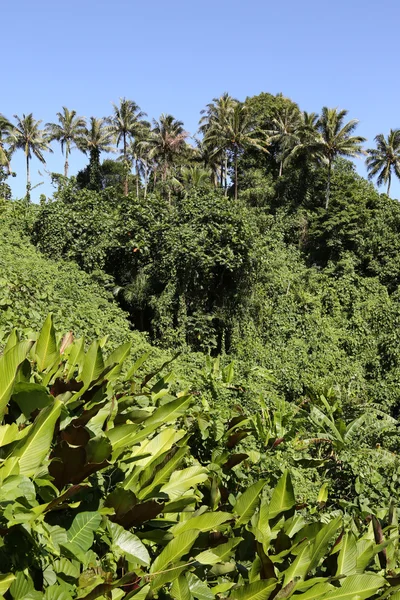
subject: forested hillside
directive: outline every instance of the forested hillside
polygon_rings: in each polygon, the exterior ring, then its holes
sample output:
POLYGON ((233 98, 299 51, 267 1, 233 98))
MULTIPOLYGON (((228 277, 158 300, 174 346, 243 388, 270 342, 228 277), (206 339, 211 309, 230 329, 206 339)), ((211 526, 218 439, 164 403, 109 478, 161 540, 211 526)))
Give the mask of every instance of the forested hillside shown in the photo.
POLYGON ((26 528, 26 543, 33 560, 23 562, 8 556, 15 541, 7 533, 0 554, 6 562, 4 592, 6 598, 171 598, 182 600, 302 598, 399 598, 398 511, 400 384, 400 205, 389 196, 392 177, 400 177, 400 130, 365 141, 344 110, 322 107, 320 115, 304 112, 291 99, 264 93, 241 102, 225 94, 211 101, 200 114, 199 130, 193 138, 171 114, 152 121, 134 102, 122 98, 110 117, 85 119, 65 107, 45 128, 31 115, 0 121, 0 343, 5 352, 0 359, 0 413, 0 452, 4 465, 21 464, 13 475, 30 491, 26 499, 0 494, 2 527, 26 528), (54 195, 34 204, 29 167, 31 159, 45 162, 45 152, 58 141, 64 153, 63 173, 52 173, 54 195), (8 184, 13 173, 13 153, 22 149, 27 157, 26 198, 13 200, 8 184), (89 165, 78 173, 70 174, 68 156, 78 150, 86 153, 89 165), (355 171, 354 158, 366 159, 369 177, 386 188, 383 194, 355 171), (48 435, 28 466, 26 461, 37 433, 48 419, 48 435), (56 527, 62 541, 50 543, 56 527))

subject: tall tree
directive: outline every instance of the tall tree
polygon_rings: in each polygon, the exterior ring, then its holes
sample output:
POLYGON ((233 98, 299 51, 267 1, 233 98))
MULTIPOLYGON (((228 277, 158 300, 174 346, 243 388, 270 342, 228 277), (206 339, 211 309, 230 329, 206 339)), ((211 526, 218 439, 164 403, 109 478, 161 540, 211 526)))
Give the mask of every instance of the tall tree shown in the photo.
POLYGON ((86 125, 85 119, 77 114, 75 110, 70 110, 66 107, 62 107, 62 112, 58 112, 57 115, 59 123, 47 123, 45 127, 50 141, 57 140, 61 146, 61 150, 64 155, 64 148, 65 150, 65 155, 64 176, 68 177, 69 164, 68 159, 74 143, 77 147, 84 133, 86 125))
POLYGON ((298 132, 301 126, 301 113, 295 104, 288 102, 288 103, 275 107, 272 112, 270 128, 267 132, 269 137, 269 143, 274 144, 278 144, 279 151, 278 155, 279 161, 279 177, 283 176, 284 156, 295 146, 297 138, 298 132))
POLYGON ((4 144, 10 141, 10 136, 12 132, 13 127, 11 123, 5 116, 0 113, 0 166, 5 166, 10 174, 10 164, 9 153, 6 149, 4 144))
POLYGON ((328 173, 325 208, 328 208, 330 196, 330 187, 332 167, 334 161, 338 156, 355 157, 364 154, 361 145, 365 140, 364 137, 352 135, 358 124, 358 119, 353 119, 345 124, 345 118, 348 112, 347 110, 340 110, 333 108, 323 107, 320 118, 318 122, 318 127, 321 137, 318 146, 322 156, 323 156, 328 167, 328 173))
POLYGON ((12 152, 18 149, 23 149, 26 159, 27 180, 26 187, 26 195, 28 202, 30 199, 30 191, 31 187, 30 176, 30 161, 32 154, 41 162, 45 164, 45 159, 42 152, 52 152, 47 138, 44 131, 40 129, 41 120, 35 120, 32 113, 25 115, 24 113, 21 119, 18 115, 13 115, 16 120, 16 124, 13 128, 10 138, 10 149, 12 152))
POLYGON ((89 180, 91 189, 99 190, 101 186, 100 167, 100 156, 101 152, 113 152, 115 151, 112 145, 113 138, 113 134, 108 126, 106 118, 100 118, 90 117, 90 122, 89 127, 85 129, 78 143, 79 149, 85 153, 89 152, 90 159, 89 168, 89 180))
POLYGON ((151 145, 150 140, 151 135, 150 124, 146 121, 139 121, 140 125, 136 130, 134 139, 132 139, 127 151, 129 159, 135 166, 136 174, 136 196, 139 197, 139 191, 141 176, 144 181, 144 195, 146 198, 147 192, 148 180, 149 176, 150 164, 149 153, 151 145))
POLYGON ((199 122, 199 130, 203 137, 202 145, 203 147, 203 155, 208 157, 208 165, 216 172, 216 164, 219 164, 220 183, 221 187, 225 188, 225 195, 227 192, 227 176, 228 164, 227 166, 228 157, 227 150, 223 145, 224 133, 228 126, 229 117, 235 105, 238 101, 225 92, 222 96, 213 99, 211 103, 207 104, 206 108, 201 111, 202 116, 199 122))
POLYGON ((376 149, 367 149, 368 156, 366 162, 368 173, 368 177, 371 179, 376 176, 378 187, 387 183, 387 194, 389 197, 392 176, 392 172, 400 179, 400 129, 391 129, 386 139, 383 134, 379 134, 375 137, 376 149))
POLYGON ((222 150, 228 150, 232 156, 234 171, 234 196, 236 201, 238 196, 238 159, 241 152, 247 148, 252 147, 264 152, 268 153, 266 135, 257 128, 246 104, 236 102, 227 116, 227 120, 220 126, 216 125, 209 129, 205 136, 205 143, 209 144, 215 148, 214 153, 218 153, 222 150))
POLYGON ((113 104, 113 116, 108 119, 110 126, 110 131, 115 135, 117 148, 122 141, 122 151, 126 173, 124 185, 124 194, 128 196, 128 177, 129 171, 128 148, 129 140, 135 137, 141 129, 141 119, 147 114, 140 110, 140 107, 134 102, 125 98, 120 98, 120 105, 113 104))
POLYGON ((186 141, 189 136, 188 132, 184 130, 182 122, 175 119, 172 115, 166 114, 162 114, 158 121, 153 120, 153 128, 150 135, 149 142, 149 158, 155 160, 161 172, 162 181, 166 181, 169 170, 176 162, 181 157, 187 152, 188 148, 186 141))

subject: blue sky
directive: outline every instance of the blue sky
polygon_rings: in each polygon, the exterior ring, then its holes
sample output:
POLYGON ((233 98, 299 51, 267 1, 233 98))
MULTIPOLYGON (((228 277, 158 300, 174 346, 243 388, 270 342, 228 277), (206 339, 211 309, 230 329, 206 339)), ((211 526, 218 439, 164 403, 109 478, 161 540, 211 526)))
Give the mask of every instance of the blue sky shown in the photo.
MULTIPOLYGON (((400 94, 398 78, 398 24, 400 16, 400 3, 395 0, 382 0, 378 3, 366 0, 288 0, 281 2, 266 0, 146 0, 70 0, 64 3, 56 0, 2 0, 2 55, 0 111, 7 116, 31 112, 44 123, 57 120, 55 115, 64 105, 87 117, 109 115, 112 103, 124 96, 133 100, 152 118, 166 111, 183 121, 187 130, 195 134, 201 109, 214 97, 226 91, 240 99, 262 92, 282 93, 296 101, 305 110, 318 112, 323 105, 349 109, 349 118, 360 119, 358 133, 368 138, 371 147, 375 135, 400 126, 400 94)), ((35 158, 32 162, 32 184, 46 182, 32 192, 35 199, 41 193, 52 194, 52 188, 41 164, 35 158)), ((15 195, 24 195, 25 175, 24 157, 21 151, 12 161, 18 177, 10 181, 15 195)), ((54 155, 48 155, 46 170, 62 172, 63 160, 59 147, 54 144, 54 155)), ((86 158, 75 150, 70 159, 71 175, 86 164, 86 158)), ((392 196, 400 195, 400 184, 392 185, 392 196)), ((360 172, 365 173, 361 161, 357 161, 360 172)))

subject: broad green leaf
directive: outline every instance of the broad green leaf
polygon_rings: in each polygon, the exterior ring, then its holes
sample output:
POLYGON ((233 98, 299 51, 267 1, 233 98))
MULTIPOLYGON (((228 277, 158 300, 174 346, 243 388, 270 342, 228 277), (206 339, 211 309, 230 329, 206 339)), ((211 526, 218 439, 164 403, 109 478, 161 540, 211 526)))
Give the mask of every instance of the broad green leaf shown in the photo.
POLYGON ((178 499, 181 496, 187 491, 197 485, 204 482, 208 479, 208 472, 206 468, 199 466, 193 466, 182 470, 174 472, 167 483, 161 487, 160 492, 168 495, 171 501, 178 499))
POLYGON ((33 425, 30 429, 28 435, 21 439, 13 451, 12 456, 19 458, 19 464, 20 474, 28 477, 32 477, 42 464, 50 449, 53 438, 54 428, 61 411, 62 404, 59 400, 54 400, 53 404, 43 409, 36 418, 33 425))
POLYGON ((224 523, 233 519, 232 513, 218 512, 206 512, 200 515, 191 518, 172 527, 171 530, 175 536, 193 528, 202 532, 210 531, 217 528, 224 523))
POLYGON ((374 557, 379 551, 379 547, 371 540, 362 539, 357 541, 357 573, 362 574, 370 563, 374 557))
POLYGON ((342 519, 341 517, 337 517, 330 522, 323 526, 316 536, 315 541, 312 548, 312 556, 311 561, 309 566, 309 570, 312 570, 317 567, 320 561, 325 555, 327 551, 329 545, 333 539, 339 532, 340 526, 341 528, 342 519))
POLYGON ((198 600, 213 600, 215 596, 211 588, 208 587, 207 582, 202 580, 191 572, 187 572, 186 576, 191 594, 198 600))
POLYGON ((72 523, 71 527, 67 532, 68 542, 76 544, 84 551, 87 551, 93 545, 94 533, 100 525, 102 519, 101 515, 97 512, 84 511, 77 514, 72 523))
POLYGON ((357 548, 355 535, 351 532, 347 532, 342 538, 341 549, 338 556, 337 563, 337 568, 336 575, 350 575, 356 573, 357 563, 357 548))
POLYGON ((126 557, 128 561, 141 565, 150 565, 150 556, 144 544, 133 534, 126 530, 121 526, 115 523, 110 522, 106 523, 112 538, 112 545, 118 549, 126 557))
POLYGON ((121 364, 126 359, 129 354, 132 345, 130 341, 120 345, 109 355, 105 361, 105 366, 108 366, 116 364, 121 364))
POLYGON ((273 579, 263 580, 257 581, 251 584, 243 585, 232 590, 229 596, 230 600, 268 600, 271 594, 275 589, 277 584, 277 580, 273 579))
POLYGON ((140 368, 151 354, 152 350, 150 350, 142 355, 142 356, 138 358, 131 368, 128 371, 126 377, 127 380, 130 380, 140 368))
POLYGON ((98 341, 94 341, 89 348, 85 356, 82 370, 78 378, 83 381, 85 389, 91 386, 89 385, 98 379, 104 370, 104 364, 102 352, 100 347, 98 341))
POLYGON ((124 597, 127 600, 132 599, 130 598, 135 598, 135 600, 146 600, 146 598, 150 590, 150 584, 148 584, 136 590, 134 590, 124 597))
POLYGON ((61 589, 59 585, 52 585, 47 588, 44 595, 44 600, 71 600, 74 598, 66 591, 61 589))
POLYGON ((372 597, 378 590, 386 585, 386 580, 382 576, 374 574, 359 574, 355 575, 351 575, 344 579, 342 586, 327 593, 320 600, 366 600, 372 597))
POLYGON ((220 562, 226 562, 232 557, 234 548, 241 542, 243 538, 239 537, 230 539, 229 541, 214 548, 206 550, 202 552, 195 557, 198 562, 202 564, 208 564, 212 565, 216 564, 220 562))
POLYGON ((304 579, 310 569, 309 567, 311 562, 312 554, 312 543, 306 539, 299 548, 299 551, 296 558, 285 572, 284 582, 283 584, 284 586, 288 585, 290 581, 294 580, 296 578, 304 579))
POLYGON ((27 419, 29 419, 32 413, 37 410, 45 407, 52 403, 53 398, 44 386, 38 384, 27 382, 20 382, 15 384, 12 396, 12 400, 17 404, 27 419))
POLYGON ((18 343, 12 347, 0 357, 0 417, 3 416, 8 402, 11 396, 18 368, 25 359, 33 343, 32 341, 24 341, 18 343))
POLYGON ((282 513, 292 509, 295 505, 295 499, 293 487, 289 473, 287 470, 280 479, 273 492, 269 506, 269 519, 272 519, 282 513))
POLYGON ((292 597, 301 600, 319 600, 325 597, 326 593, 336 588, 328 583, 318 583, 303 593, 297 594, 292 597))
POLYGON ((5 594, 15 579, 15 575, 11 573, 7 574, 0 574, 0 594, 5 594))
POLYGON ((234 507, 234 511, 239 517, 236 523, 236 526, 247 524, 253 515, 256 508, 260 500, 260 495, 263 488, 267 482, 264 480, 260 480, 255 483, 239 496, 234 507))
POLYGON ((170 541, 157 557, 151 566, 150 573, 157 573, 166 569, 170 564, 180 560, 183 556, 189 552, 200 532, 198 529, 191 529, 185 531, 170 541))
POLYGON ((156 472, 152 481, 150 484, 140 490, 137 495, 139 499, 143 499, 153 492, 153 490, 167 481, 171 475, 178 467, 189 450, 189 446, 184 446, 178 449, 168 462, 160 469, 156 472))
POLYGON ((11 349, 14 346, 19 342, 18 334, 16 329, 13 329, 10 334, 8 338, 4 349, 4 353, 11 349))
POLYGON ((183 396, 185 397, 180 397, 160 407, 147 419, 145 423, 146 427, 151 425, 167 423, 175 421, 177 417, 185 413, 187 409, 193 400, 192 396, 183 396))
POLYGON ((55 363, 60 356, 56 340, 56 336, 53 322, 53 318, 51 314, 49 314, 44 323, 35 347, 35 356, 37 360, 37 365, 40 373, 44 371, 55 363))
POLYGON ((75 372, 77 366, 81 367, 81 363, 84 357, 84 345, 85 339, 82 337, 75 341, 69 349, 68 347, 68 354, 66 379, 70 380, 75 372))
POLYGON ((319 503, 326 503, 328 499, 328 484, 326 483, 324 483, 321 487, 318 494, 317 501, 319 503))
POLYGON ((186 578, 184 574, 181 574, 173 583, 171 587, 170 592, 171 596, 176 600, 191 600, 191 595, 188 583, 186 578))

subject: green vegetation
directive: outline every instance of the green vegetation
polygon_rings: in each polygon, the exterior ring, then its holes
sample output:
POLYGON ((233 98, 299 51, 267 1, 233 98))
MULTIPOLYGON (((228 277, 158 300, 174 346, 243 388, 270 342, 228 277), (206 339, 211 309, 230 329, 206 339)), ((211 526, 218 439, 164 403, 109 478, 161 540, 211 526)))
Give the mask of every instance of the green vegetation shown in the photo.
POLYGON ((1 594, 10 599, 130 598, 183 600, 311 598, 399 598, 399 537, 400 291, 400 206, 388 196, 393 175, 399 176, 399 129, 375 137, 376 149, 364 149, 355 118, 347 121, 347 111, 323 107, 320 115, 304 112, 291 99, 264 93, 241 102, 226 94, 212 100, 200 115, 199 138, 193 141, 182 122, 167 113, 150 123, 136 102, 122 97, 110 117, 84 119, 67 107, 43 131, 30 114, 15 126, 2 115, 0 121, 0 343, 4 353, 0 358, 0 479, 1 594), (30 180, 24 200, 11 200, 7 180, 12 174, 13 151, 19 148, 41 160, 51 141, 58 142, 65 155, 62 173, 53 173, 54 196, 31 204, 30 180), (365 156, 370 177, 387 186, 387 194, 379 194, 372 183, 358 175, 348 158, 365 156), (88 154, 88 167, 69 178, 69 156, 74 147, 88 154), (111 151, 120 154, 116 160, 100 156, 111 151), (33 134, 22 146, 22 129, 33 134))

